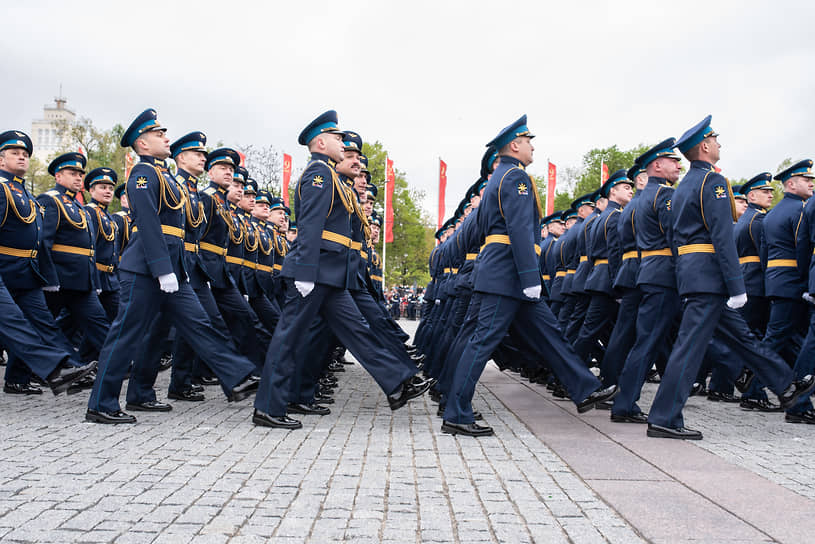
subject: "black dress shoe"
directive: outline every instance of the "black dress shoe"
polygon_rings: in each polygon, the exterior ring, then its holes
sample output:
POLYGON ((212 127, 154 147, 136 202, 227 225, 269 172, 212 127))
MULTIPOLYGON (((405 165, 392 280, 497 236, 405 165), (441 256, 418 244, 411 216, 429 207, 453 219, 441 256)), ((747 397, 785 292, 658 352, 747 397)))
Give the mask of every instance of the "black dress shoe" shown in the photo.
POLYGON ((212 386, 219 385, 220 381, 217 377, 201 376, 202 377, 193 378, 192 382, 194 384, 206 386, 212 386))
POLYGON ((710 401, 714 402, 737 403, 741 401, 741 397, 738 397, 730 393, 725 393, 713 391, 709 391, 707 398, 710 401))
POLYGON ((88 409, 86 413, 85 420, 93 422, 107 424, 116 424, 125 423, 129 424, 136 423, 136 418, 120 410, 115 412, 105 412, 88 409))
POLYGON ((425 360, 427 355, 423 354, 419 354, 417 355, 410 355, 410 357, 414 364, 418 365, 422 364, 425 360))
POLYGON ((569 396, 568 391, 561 384, 557 384, 552 392, 553 397, 560 399, 568 400, 569 396))
POLYGON ((779 396, 779 402, 781 406, 785 410, 795 404, 801 397, 809 395, 815 388, 815 377, 812 375, 808 375, 803 378, 790 384, 783 394, 779 396))
POLYGON ((314 402, 320 404, 334 404, 335 400, 331 397, 330 396, 321 394, 322 393, 317 393, 314 397, 314 402))
POLYGON ((593 392, 583 401, 577 404, 577 409, 578 413, 584 413, 594 408, 597 403, 611 400, 616 396, 619 390, 615 384, 606 388, 600 388, 593 392))
POLYGON ((188 389, 180 392, 172 391, 168 392, 168 398, 176 400, 197 402, 206 400, 203 393, 197 392, 191 389, 188 389))
POLYGON ((441 392, 435 389, 431 389, 429 393, 429 396, 432 401, 438 403, 440 402, 442 394, 441 392))
POLYGON ((328 366, 328 370, 332 372, 345 372, 344 365, 341 363, 335 361, 331 361, 328 366))
POLYGON ((334 388, 338 385, 338 380, 335 378, 329 378, 325 377, 327 378, 320 378, 318 381, 318 385, 334 388))
POLYGON ((782 411, 781 406, 765 399, 758 399, 742 398, 740 402, 740 409, 747 411, 776 412, 782 411))
POLYGON ((251 376, 248 376, 234 387, 232 388, 231 393, 228 397, 228 402, 235 402, 243 400, 247 398, 258 389, 260 382, 251 376))
POLYGON ((735 381, 735 385, 737 389, 740 393, 745 393, 750 387, 755 376, 751 370, 744 368, 739 376, 735 381))
POLYGON ((13 383, 4 383, 3 391, 8 394, 31 395, 39 395, 43 393, 43 390, 38 387, 32 385, 27 383, 23 384, 13 383))
POLYGON ((203 393, 205 390, 204 386, 199 384, 192 384, 191 383, 190 390, 197 393, 203 393))
POLYGON ((652 368, 648 373, 646 380, 647 383, 659 383, 661 382, 661 378, 659 374, 659 372, 656 368, 652 368))
POLYGON ((453 423, 446 420, 442 422, 441 430, 443 433, 455 435, 460 434, 467 436, 477 437, 494 435, 492 427, 479 425, 475 423, 463 424, 453 423))
POLYGON ((610 417, 612 422, 623 423, 627 423, 646 424, 648 415, 644 413, 628 414, 616 414, 612 413, 610 417))
POLYGON ((423 385, 424 383, 428 383, 430 388, 434 387, 438 382, 438 380, 434 378, 423 378, 417 375, 410 379, 412 384, 419 386, 423 385))
POLYGON ((133 411, 162 412, 168 412, 172 410, 172 406, 169 404, 156 401, 149 401, 141 403, 126 403, 126 409, 133 411))
POLYGON ((284 415, 282 416, 272 416, 256 409, 255 408, 253 415, 252 420, 255 425, 292 430, 302 428, 302 422, 290 418, 284 415))
POLYGON ((306 415, 318 415, 322 416, 330 414, 330 409, 324 406, 317 404, 290 403, 287 407, 287 412, 306 415))
POLYGON ((95 380, 96 374, 95 370, 90 372, 82 378, 73 382, 66 391, 67 395, 72 395, 88 389, 92 388, 95 380))
POLYGON ((787 413, 785 416, 785 421, 789 423, 804 424, 815 424, 815 410, 809 410, 802 413, 792 414, 794 413, 787 413))
POLYGON ((417 384, 412 381, 414 379, 410 378, 401 383, 397 390, 387 396, 391 410, 394 411, 404 406, 410 400, 420 396, 426 392, 431 386, 430 381, 423 381, 417 384))
POLYGON ((707 392, 706 391, 705 384, 700 382, 695 382, 692 386, 689 396, 700 396, 707 392))
POLYGON ((160 372, 168 370, 172 367, 173 358, 171 354, 166 354, 161 357, 159 365, 159 370, 160 372))
POLYGON ((613 405, 614 404, 610 401, 602 401, 595 404, 595 409, 602 410, 611 410, 613 405))
POLYGON ((682 427, 676 428, 671 428, 648 423, 647 436, 650 437, 667 438, 691 440, 702 440, 703 437, 700 431, 693 430, 682 427))
POLYGON ((79 367, 72 366, 65 363, 61 364, 50 373, 46 379, 46 383, 51 389, 55 396, 69 389, 72 384, 85 376, 96 368, 97 360, 79 367))

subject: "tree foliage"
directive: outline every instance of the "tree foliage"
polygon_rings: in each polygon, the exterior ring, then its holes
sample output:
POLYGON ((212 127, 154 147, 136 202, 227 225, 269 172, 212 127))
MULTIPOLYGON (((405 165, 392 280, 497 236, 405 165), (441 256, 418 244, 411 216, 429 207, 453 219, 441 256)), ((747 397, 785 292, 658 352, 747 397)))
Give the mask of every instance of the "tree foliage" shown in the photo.
MULTIPOLYGON (((394 242, 387 244, 385 267, 387 285, 424 285, 429 281, 428 264, 429 254, 434 245, 434 233, 430 220, 422 211, 421 205, 425 192, 409 187, 403 172, 395 169, 395 182, 393 199, 394 221, 393 228, 394 242)), ((372 144, 363 143, 363 152, 369 159, 368 168, 372 174, 371 182, 377 186, 378 194, 375 209, 384 219, 385 181, 385 163, 387 152, 379 141, 372 144)), ((385 232, 383 228, 377 250, 381 257, 384 253, 383 246, 385 232)))
POLYGON ((243 152, 246 157, 246 167, 250 176, 258 182, 259 188, 268 190, 276 196, 280 196, 282 191, 282 154, 271 144, 260 146, 250 144, 242 147, 243 152))

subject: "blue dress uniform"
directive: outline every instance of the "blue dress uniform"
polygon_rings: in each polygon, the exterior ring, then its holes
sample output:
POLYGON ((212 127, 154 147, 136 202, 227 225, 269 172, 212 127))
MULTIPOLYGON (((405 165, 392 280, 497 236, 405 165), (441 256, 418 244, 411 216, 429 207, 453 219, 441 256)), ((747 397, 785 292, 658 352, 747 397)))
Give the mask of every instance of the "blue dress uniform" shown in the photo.
POLYGON ((568 224, 568 219, 577 218, 577 213, 574 209, 569 209, 564 211, 561 217, 567 229, 552 245, 548 252, 547 258, 547 267, 552 277, 551 284, 551 289, 549 295, 549 301, 552 312, 557 318, 565 301, 565 297, 562 293, 563 282, 567 274, 566 269, 566 260, 564 255, 563 244, 571 227, 568 224))
MULTIPOLYGON (((100 356, 99 370, 89 399, 86 420, 103 423, 134 423, 136 419, 120 410, 119 396, 123 380, 133 357, 133 348, 145 342, 144 333, 161 313, 168 315, 180 335, 197 348, 199 354, 212 368, 222 368, 222 387, 232 401, 247 397, 258 384, 249 379, 251 365, 244 359, 232 356, 222 348, 229 340, 224 332, 213 327, 188 281, 184 255, 185 217, 185 192, 169 174, 162 159, 144 155, 130 173, 126 190, 134 223, 132 239, 123 255, 120 268, 121 301, 118 315, 111 327, 100 356), (177 281, 177 290, 172 292, 172 282, 163 290, 159 278, 172 280, 172 274, 177 281)), ((149 109, 140 114, 125 132, 120 143, 124 147, 132 146, 137 138, 148 131, 165 130, 157 121, 155 110, 149 109)), ((132 368, 130 388, 136 382, 145 383, 144 372, 153 372, 136 364, 132 368)))
MULTIPOLYGON (((351 216, 356 213, 352 192, 340 180, 332 165, 332 158, 318 153, 314 152, 297 185, 295 204, 299 230, 297 242, 287 257, 281 273, 286 283, 286 299, 281 319, 268 350, 260 386, 255 401, 254 422, 260 425, 293 429, 302 426, 285 415, 293 393, 299 390, 300 370, 296 366, 296 352, 307 330, 318 315, 324 319, 343 345, 347 347, 372 376, 386 394, 397 394, 401 400, 410 387, 409 382, 413 373, 394 360, 372 334, 347 290, 356 271, 349 268, 349 255, 351 243, 351 216), (312 288, 305 297, 300 291, 310 283, 312 288)), ((320 134, 342 134, 337 125, 336 113, 330 110, 314 120, 299 136, 300 145, 307 145, 320 134)))
MULTIPOLYGON (((97 271, 99 293, 98 297, 107 317, 111 323, 118 313, 119 297, 118 267, 119 261, 119 249, 117 245, 117 225, 112 216, 107 210, 107 206, 93 200, 86 207, 95 234, 94 241, 95 264, 97 271)), ((102 167, 90 171, 85 178, 85 188, 89 191, 92 186, 101 183, 116 185, 118 178, 116 172, 110 168, 102 167)))
MULTIPOLYGON (((67 309, 73 321, 83 333, 83 343, 90 348, 89 357, 95 360, 105 340, 110 322, 95 292, 99 287, 94 249, 95 234, 89 213, 75 199, 77 193, 58 184, 54 188, 38 196, 38 201, 46 209, 43 227, 45 250, 49 251, 55 266, 58 282, 51 285, 59 286, 59 290, 46 292, 46 300, 53 315, 57 317, 63 309, 67 309)), ((59 156, 52 161, 48 169, 52 176, 63 170, 72 169, 84 173, 86 159, 81 153, 68 153, 59 156)))
MULTIPOLYGON (((593 266, 585 284, 585 290, 591 293, 591 300, 581 329, 574 346, 576 353, 588 363, 589 356, 595 349, 598 339, 605 347, 608 343, 618 310, 616 300, 619 294, 613 289, 613 284, 621 265, 621 252, 614 250, 620 243, 618 227, 622 209, 621 205, 609 200, 606 209, 599 215, 591 232, 591 239, 587 246, 587 256, 593 266)), ((603 197, 609 198, 611 188, 619 184, 633 185, 623 169, 613 173, 600 190, 603 197)))
MULTIPOLYGON (((552 247, 559 237, 554 235, 550 230, 549 234, 541 243, 541 253, 539 257, 539 262, 546 301, 550 303, 550 296, 554 271, 550 270, 548 257, 551 251, 552 247)), ((562 224, 562 211, 557 211, 552 214, 544 218, 541 222, 542 227, 557 222, 562 224)))
MULTIPOLYGON (((473 301, 480 305, 476 331, 470 337, 458 362, 445 409, 442 431, 478 435, 491 433, 491 429, 474 425, 472 402, 475 386, 489 357, 510 330, 516 334, 550 366, 582 411, 593 408, 595 403, 613 395, 614 391, 597 392, 601 383, 581 362, 562 336, 553 315, 544 301, 530 298, 523 292, 541 291, 541 282, 536 248, 540 242, 540 205, 534 182, 519 159, 508 155, 503 155, 484 192, 478 215, 479 228, 485 235, 485 244, 478 258, 480 262, 475 280, 473 301)), ((498 150, 519 137, 532 138, 526 126, 526 115, 503 130, 491 144, 498 150)))
MULTIPOLYGON (((569 327, 577 302, 575 295, 572 291, 572 287, 575 275, 580 262, 580 242, 583 237, 583 229, 585 221, 594 217, 593 213, 584 218, 577 216, 577 220, 562 238, 561 255, 565 265, 565 274, 561 286, 561 295, 564 301, 557 319, 565 336, 571 340, 568 334, 569 327)), ((571 207, 576 210, 585 205, 594 207, 593 192, 580 197, 573 202, 571 207)))
MULTIPOLYGON (((609 248, 609 259, 614 259, 620 263, 616 275, 612 280, 613 288, 619 296, 619 307, 615 324, 600 368, 603 385, 608 386, 618 383, 618 379, 628 354, 636 339, 636 317, 642 294, 637 286, 637 278, 639 267, 639 253, 637 246, 634 213, 641 191, 637 191, 628 205, 623 208, 617 219, 618 243, 609 248)), ((639 175, 646 170, 637 162, 627 172, 627 176, 633 183, 639 175)))
MULTIPOLYGON (((763 222, 763 230, 766 246, 765 296, 770 299, 770 312, 765 335, 762 342, 765 347, 780 354, 792 366, 798 354, 806 328, 808 309, 807 304, 800 298, 807 288, 806 283, 808 260, 799 267, 798 242, 797 235, 802 232, 805 198, 786 191, 783 198, 765 216, 763 222)), ((789 177, 785 176, 777 177, 782 182, 789 177)))
MULTIPOLYGON (((57 283, 56 272, 48 252, 43 250, 43 210, 26 187, 25 179, 0 168, 0 209, 4 210, 0 225, 0 277, 5 285, 0 291, 4 312, 4 347, 9 351, 5 379, 7 385, 25 386, 29 383, 30 371, 45 380, 63 361, 75 366, 80 364, 74 357, 74 351, 55 322, 47 306, 42 288, 57 283), (19 311, 27 323, 20 321, 19 311)), ((30 138, 21 131, 8 131, 0 134, 0 151, 16 148, 24 149, 31 155, 33 148, 30 138)))
MULTIPOLYGON (((815 380, 791 384, 793 376, 791 369, 775 354, 764 348, 750 331, 740 314, 726 305, 727 297, 747 297, 733 234, 735 208, 729 183, 724 177, 715 172, 711 163, 700 160, 691 160, 691 167, 673 195, 673 240, 677 255, 677 277, 679 293, 686 299, 677 340, 673 347, 666 369, 650 410, 648 435, 658 437, 701 439, 701 432, 685 429, 682 411, 710 341, 714 334, 772 390, 781 396, 783 403, 787 405, 815 387, 815 380)), ((686 156, 697 158, 709 145, 718 146, 708 117, 684 134, 676 144, 686 156)), ((717 155, 715 146, 704 157, 717 155)))
MULTIPOLYGON (((273 277, 274 271, 274 259, 273 234, 268 224, 263 220, 254 217, 252 220, 258 233, 258 263, 256 273, 256 280, 272 304, 280 311, 277 301, 273 277)), ((271 206, 272 197, 266 190, 259 190, 256 199, 256 203, 262 203, 271 206)))
MULTIPOLYGON (((636 404, 649 369, 670 336, 670 332, 680 309, 680 301, 676 288, 676 277, 674 269, 673 234, 673 201, 674 190, 666 179, 650 175, 648 182, 635 202, 632 214, 640 260, 637 273, 637 286, 642 294, 636 316, 636 341, 628 354, 619 376, 620 393, 615 400, 612 409, 612 419, 621 422, 644 422, 641 409, 636 404)), ((668 138, 647 151, 636 160, 644 169, 658 158, 680 159, 674 150, 675 138, 668 138)))
MULTIPOLYGON (((121 210, 112 215, 113 220, 116 224, 116 244, 119 262, 121 260, 121 256, 129 241, 132 227, 132 219, 131 219, 128 206, 122 205, 121 210)), ((114 191, 115 197, 121 199, 127 184, 122 183, 114 191)))
POLYGON ((589 257, 591 251, 592 233, 597 219, 603 211, 596 205, 601 195, 599 190, 591 194, 590 199, 594 205, 594 210, 582 223, 576 246, 577 263, 571 283, 570 292, 574 299, 575 303, 564 332, 569 340, 574 344, 577 340, 592 297, 585 287, 585 283, 593 268, 593 263, 589 257))
MULTIPOLYGON (((271 338, 270 333, 263 327, 249 304, 244 298, 238 288, 239 282, 231 273, 226 259, 229 248, 233 248, 233 258, 239 244, 243 243, 243 233, 240 229, 240 225, 230 211, 226 196, 226 189, 212 183, 198 194, 205 213, 204 227, 199 240, 199 255, 219 310, 231 334, 241 353, 252 361, 259 372, 263 365, 265 351, 271 338)), ((220 148, 209 152, 206 165, 208 171, 216 162, 236 166, 239 162, 239 155, 235 150, 228 148, 220 148)), ((242 270, 239 262, 236 270, 242 270)), ((199 373, 194 370, 194 377, 199 373)))
MULTIPOLYGON (((810 198, 804 208, 804 216, 797 236, 798 260, 801 266, 807 265, 808 282, 805 290, 810 305, 814 303, 812 296, 815 291, 815 261, 812 257, 815 253, 815 199, 810 198)), ((815 314, 810 306, 809 313, 809 324, 807 333, 793 370, 796 378, 800 379, 815 372, 815 314)), ((787 422, 798 423, 815 424, 815 413, 811 400, 803 395, 798 402, 788 408, 785 418, 787 422)), ((812 171, 813 160, 807 159, 795 164, 777 175, 776 179, 783 180, 793 176, 802 176, 811 180, 815 179, 815 175, 812 171)))

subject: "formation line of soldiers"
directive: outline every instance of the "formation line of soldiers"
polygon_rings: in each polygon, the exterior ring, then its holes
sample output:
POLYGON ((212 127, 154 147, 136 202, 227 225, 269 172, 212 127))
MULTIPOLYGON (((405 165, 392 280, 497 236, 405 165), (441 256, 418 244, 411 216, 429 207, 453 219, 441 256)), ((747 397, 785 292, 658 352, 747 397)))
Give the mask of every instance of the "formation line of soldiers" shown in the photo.
POLYGON ((709 115, 678 138, 667 138, 641 155, 630 169, 615 171, 597 191, 577 198, 568 209, 543 217, 534 179, 524 170, 533 160, 532 138, 523 115, 488 144, 478 179, 469 189, 453 215, 436 234, 439 243, 429 257, 430 275, 415 343, 425 358, 426 375, 439 381, 431 390, 446 432, 476 436, 493 434, 472 405, 475 386, 487 361, 493 358, 500 367, 518 370, 532 381, 546 384, 555 397, 574 400, 578 413, 594 407, 610 410, 612 422, 647 425, 647 436, 699 440, 703 433, 686 427, 681 413, 690 394, 705 394, 709 401, 736 403, 745 411, 785 412, 785 422, 815 424, 810 395, 815 387, 815 271, 815 207, 812 160, 802 160, 774 176, 767 171, 734 188, 715 168, 721 149, 709 115), (660 383, 647 415, 637 404, 646 379, 660 383), (784 199, 772 209, 773 177, 783 184, 784 199), (679 184, 681 153, 691 165, 679 184), (767 388, 777 396, 777 403, 767 398, 767 388), (599 367, 599 380, 589 369, 599 367))
POLYGON ((193 131, 171 143, 153 108, 145 110, 130 124, 119 142, 140 155, 125 183, 119 185, 115 171, 104 166, 87 172, 83 154, 66 152, 48 165, 56 186, 35 198, 24 181, 34 147, 26 133, 14 130, 0 133, 0 207, 4 212, 0 228, 0 301, 7 325, 0 329, 0 343, 8 353, 4 391, 9 394, 42 394, 35 382, 47 385, 56 394, 91 389, 85 419, 97 423, 135 423, 137 418, 121 409, 120 393, 127 376, 126 410, 167 413, 173 406, 157 398, 155 384, 158 372, 172 360, 168 398, 188 402, 203 402, 205 385, 218 385, 230 403, 255 395, 254 424, 295 430, 303 425, 288 414, 327 415, 346 346, 380 385, 393 411, 426 392, 435 381, 418 376, 423 360, 385 309, 380 258, 374 249, 382 221, 372 208, 376 195, 359 134, 338 129, 335 111, 323 113, 303 130, 298 141, 309 148, 312 157, 296 187, 294 201, 299 228, 289 224, 290 209, 251 179, 234 149, 224 147, 207 152, 205 134, 193 131), (123 210, 112 215, 107 208, 114 197, 120 198, 123 210), (84 188, 92 201, 85 207, 76 198, 84 188), (199 191, 198 181, 206 172, 207 186, 199 191), (172 157, 177 170, 171 175, 167 159, 172 157))

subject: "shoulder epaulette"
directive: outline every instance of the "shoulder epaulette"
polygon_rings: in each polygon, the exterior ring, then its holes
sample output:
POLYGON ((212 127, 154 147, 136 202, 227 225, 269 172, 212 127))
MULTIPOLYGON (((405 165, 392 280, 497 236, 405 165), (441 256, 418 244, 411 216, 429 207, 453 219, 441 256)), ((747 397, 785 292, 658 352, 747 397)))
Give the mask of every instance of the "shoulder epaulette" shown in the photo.
POLYGON ((118 215, 122 217, 126 217, 128 215, 127 212, 121 210, 117 212, 115 212, 115 215, 118 215))
POLYGON ((0 176, 0 181, 4 182, 8 182, 9 180, 7 178, 0 176))
POLYGON ((212 187, 206 187, 208 188, 204 189, 203 193, 209 196, 211 196, 215 193, 216 189, 212 187))
POLYGON ((673 189, 674 187, 668 184, 659 184, 660 187, 669 188, 669 189, 673 189))
POLYGON ((93 202, 89 203, 85 206, 92 208, 96 208, 97 206, 97 204, 93 202))
POLYGON ((47 191, 43 194, 45 194, 49 196, 56 197, 60 196, 60 192, 54 189, 53 189, 48 191, 47 191))

